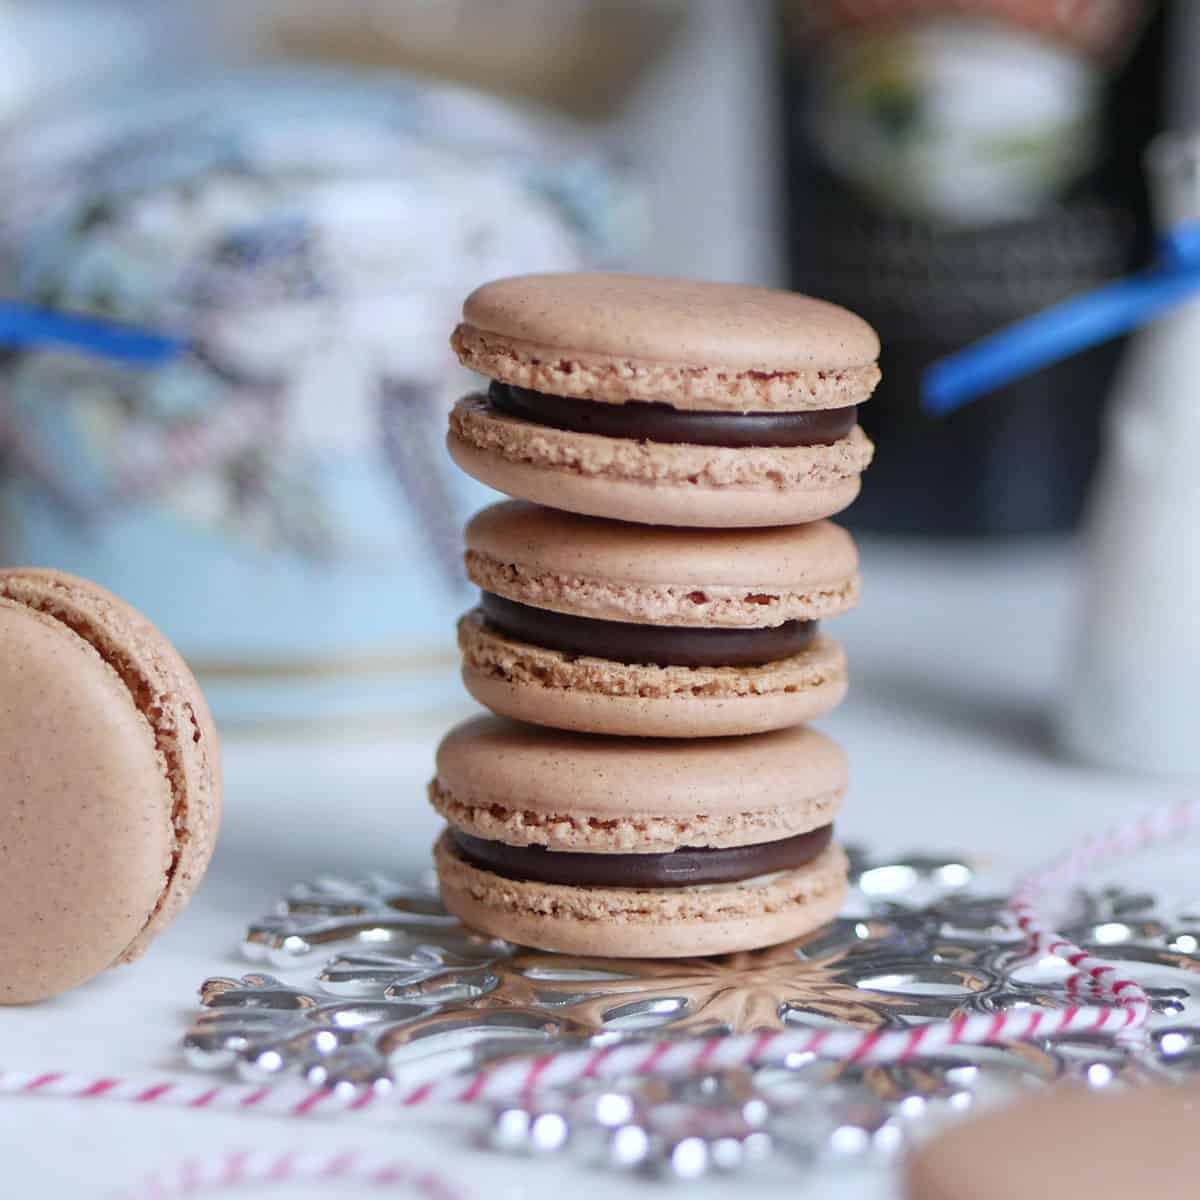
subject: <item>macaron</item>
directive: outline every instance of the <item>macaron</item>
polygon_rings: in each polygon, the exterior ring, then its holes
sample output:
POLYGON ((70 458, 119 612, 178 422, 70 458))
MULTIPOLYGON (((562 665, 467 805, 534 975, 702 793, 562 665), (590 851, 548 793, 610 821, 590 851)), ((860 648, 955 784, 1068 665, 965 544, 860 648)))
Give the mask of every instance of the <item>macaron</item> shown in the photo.
POLYGON ((550 274, 506 278, 483 285, 468 297, 451 343, 463 364, 493 381, 486 393, 467 396, 452 410, 448 443, 453 458, 464 471, 507 495, 578 513, 640 523, 722 528, 797 524, 836 514, 854 500, 874 448, 857 424, 856 406, 869 398, 879 379, 877 334, 864 320, 836 305, 797 294, 747 286, 607 274, 550 274))
POLYGON ((717 954, 775 944, 816 929, 835 917, 846 893, 847 859, 832 838, 832 825, 848 784, 845 756, 836 744, 808 726, 740 738, 632 741, 541 728, 484 715, 453 728, 439 747, 430 801, 450 825, 434 849, 443 903, 466 924, 488 934, 541 949, 601 957, 682 957, 717 954))
POLYGON ((1058 1200, 1093 1200, 1100 1197, 1152 1197, 1156 1200, 1195 1200, 1200 1178, 1200 1143, 1194 1135, 1200 1118, 1200 1090, 1195 1085, 1140 1087, 1117 1093, 1095 1092, 1081 1086, 1059 1086, 949 1128, 916 1151, 906 1165, 906 1200, 1007 1200, 1051 1196, 1058 1200))
POLYGON ((185 906, 201 880, 214 847, 220 817, 222 790, 217 735, 204 699, 191 673, 167 640, 140 614, 96 584, 58 572, 30 569, 0 569, 0 964, 0 1004, 22 1004, 50 998, 90 979, 108 967, 136 959, 185 906))
POLYGON ((509 500, 480 511, 466 527, 466 569, 482 593, 480 605, 461 618, 458 631, 465 685, 474 698, 497 713, 541 725, 598 734, 689 738, 756 733, 804 722, 831 710, 846 694, 846 663, 839 643, 820 632, 819 622, 853 607, 859 590, 857 551, 848 533, 830 522, 746 530, 699 530, 612 522, 509 500))

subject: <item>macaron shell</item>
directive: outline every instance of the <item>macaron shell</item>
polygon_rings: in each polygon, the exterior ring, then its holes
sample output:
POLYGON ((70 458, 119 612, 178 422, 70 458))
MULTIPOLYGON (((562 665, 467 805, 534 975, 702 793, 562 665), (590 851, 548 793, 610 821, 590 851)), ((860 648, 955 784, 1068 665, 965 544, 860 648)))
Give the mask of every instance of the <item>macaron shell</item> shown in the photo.
POLYGON ((452 343, 464 364, 484 375, 538 391, 616 403, 632 399, 665 402, 683 408, 738 411, 795 411, 857 404, 868 398, 878 380, 879 338, 865 321, 837 305, 802 295, 741 285, 611 274, 562 274, 515 277, 487 282, 468 297, 452 343))
POLYGON ((520 944, 545 950, 607 958, 684 958, 735 952, 781 943, 817 929, 836 917, 847 893, 847 861, 841 848, 833 844, 809 865, 754 881, 703 888, 643 889, 576 887, 512 880, 472 866, 461 857, 448 835, 442 835, 433 854, 445 907, 471 928, 520 944))
POLYGON ((803 796, 792 802, 741 813, 698 813, 680 816, 658 816, 642 812, 597 823, 564 807, 559 813, 543 814, 521 810, 518 796, 506 807, 498 804, 485 807, 461 802, 435 778, 428 787, 430 804, 452 826, 474 836, 518 846, 543 846, 553 850, 610 853, 669 853, 684 847, 707 846, 718 848, 756 844, 789 838, 832 824, 844 797, 843 789, 803 796))
POLYGON ((482 330, 566 350, 702 366, 714 363, 746 370, 832 369, 871 364, 879 356, 879 337, 865 321, 838 305, 799 294, 753 286, 613 273, 550 273, 508 277, 485 283, 469 295, 463 306, 463 322, 482 330))
POLYGON ((534 724, 588 733, 644 737, 701 738, 750 734, 781 729, 817 718, 833 710, 845 697, 847 687, 846 660, 837 641, 819 635, 798 655, 756 667, 687 667, 628 664, 584 656, 575 656, 506 638, 490 630, 476 610, 461 619, 458 638, 464 661, 463 680, 472 697, 495 713, 534 724))
POLYGON ((1200 1173, 1200 1141, 1194 1136, 1200 1112, 1200 1090, 1194 1084, 1183 1087, 1135 1087, 1115 1094, 1091 1091, 1081 1086, 1059 1086, 949 1128, 918 1149, 905 1166, 906 1200, 996 1200, 1053 1195, 1058 1200, 1092 1200, 1099 1197, 1143 1197, 1155 1200, 1195 1200, 1200 1173))
POLYGON ((13 1004, 36 1002, 80 984, 116 962, 140 936, 165 887, 174 850, 171 792, 152 732, 117 673, 83 640, 49 617, 0 598, 0 774, 4 792, 0 820, 0 1003, 13 1004))
POLYGON ((639 523, 715 529, 799 524, 834 515, 852 503, 861 488, 860 477, 872 458, 873 447, 860 428, 829 446, 742 449, 645 443, 551 429, 489 412, 482 397, 468 397, 453 409, 447 445, 452 458, 469 475, 507 495, 575 513, 639 523))
POLYGON ((835 482, 851 474, 860 474, 870 462, 873 447, 859 426, 832 444, 788 447, 728 447, 654 442, 597 435, 553 428, 499 412, 481 394, 469 394, 457 403, 450 414, 450 429, 455 439, 515 463, 572 470, 589 477, 624 479, 657 484, 691 484, 713 489, 772 486, 778 489, 835 482))
POLYGON ((805 726, 745 737, 690 740, 608 738, 537 727, 494 716, 480 716, 458 725, 443 740, 437 752, 437 772, 432 791, 435 806, 455 825, 479 836, 497 838, 516 845, 545 845, 552 849, 660 853, 686 846, 734 846, 772 840, 818 828, 833 821, 847 786, 847 761, 840 746, 816 730, 805 726))
POLYGON ((678 626, 763 628, 795 620, 821 620, 847 611, 855 605, 859 592, 858 555, 850 534, 830 522, 746 530, 697 530, 612 522, 512 500, 486 507, 471 520, 465 530, 467 575, 482 589, 533 607, 598 619, 678 626))
POLYGON ((0 595, 54 621, 63 633, 82 638, 120 679, 155 740, 160 766, 172 797, 173 852, 168 876, 155 902, 144 914, 141 930, 123 950, 118 961, 134 960, 186 905, 202 879, 214 849, 221 818, 222 784, 218 735, 201 689, 175 648, 142 614, 95 583, 56 571, 24 568, 0 570, 0 595))
POLYGON ((454 332, 450 342, 463 366, 486 377, 542 393, 617 404, 633 401, 664 403, 689 411, 776 412, 820 411, 859 405, 870 399, 882 376, 877 364, 830 369, 807 368, 791 371, 736 370, 725 367, 656 363, 575 351, 563 352, 552 346, 495 335, 463 323, 454 332))

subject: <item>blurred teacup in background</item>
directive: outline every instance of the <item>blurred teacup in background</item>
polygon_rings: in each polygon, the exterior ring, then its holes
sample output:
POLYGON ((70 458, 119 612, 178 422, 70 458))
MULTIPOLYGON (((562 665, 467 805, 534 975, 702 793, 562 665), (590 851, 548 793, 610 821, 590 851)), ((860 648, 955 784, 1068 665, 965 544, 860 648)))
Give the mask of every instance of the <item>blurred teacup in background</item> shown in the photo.
POLYGON ((97 580, 145 609, 192 660, 224 722, 250 723, 409 720, 456 699, 450 663, 453 617, 466 595, 457 555, 460 523, 483 500, 451 472, 442 448, 445 409, 471 381, 454 363, 447 341, 464 294, 490 276, 618 262, 636 224, 625 185, 570 127, 494 99, 432 83, 277 67, 123 85, 11 128, 1 145, 0 288, 19 301, 165 330, 189 338, 194 352, 152 371, 121 370, 92 358, 40 350, 9 355, 0 376, 0 559, 65 568, 97 580))

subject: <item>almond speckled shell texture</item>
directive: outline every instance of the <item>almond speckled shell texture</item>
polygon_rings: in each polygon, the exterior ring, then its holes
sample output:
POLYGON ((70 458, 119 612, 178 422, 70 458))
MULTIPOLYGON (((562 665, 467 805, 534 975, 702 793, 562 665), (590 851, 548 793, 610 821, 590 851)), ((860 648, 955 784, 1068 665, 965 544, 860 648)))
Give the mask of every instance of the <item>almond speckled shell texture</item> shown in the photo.
POLYGON ((843 749, 819 731, 803 726, 746 737, 690 741, 601 737, 524 724, 496 716, 477 716, 453 728, 438 747, 436 776, 430 791, 435 806, 458 827, 482 837, 496 837, 515 845, 543 845, 554 850, 623 853, 664 853, 687 846, 737 846, 788 837, 827 825, 834 819, 847 786, 848 768, 843 749))
MULTIPOLYGON (((800 936, 835 918, 847 890, 846 855, 835 843, 805 865, 723 885, 649 888, 550 884, 483 867, 456 834, 553 852, 559 869, 573 853, 631 855, 755 846, 830 827, 846 794, 847 762, 839 746, 805 723, 834 709, 847 689, 845 656, 824 630, 777 627, 834 618, 854 607, 859 595, 858 555, 850 535, 826 519, 853 503, 875 448, 858 424, 829 444, 722 446, 555 429, 554 396, 612 405, 654 403, 696 413, 800 413, 857 406, 870 398, 879 380, 879 338, 866 322, 841 307, 811 297, 753 287, 613 274, 516 276, 487 283, 468 296, 451 343, 463 365, 492 380, 544 394, 537 421, 511 415, 477 392, 461 399, 450 413, 447 450, 465 473, 514 499, 483 510, 467 525, 465 562, 469 580, 494 597, 460 618, 458 634, 466 690, 495 715, 464 722, 442 740, 428 796, 450 827, 434 849, 445 907, 471 927, 527 946, 600 957, 686 957, 752 949, 800 936), (671 635, 607 628, 599 641, 572 635, 581 620, 676 629, 737 631, 747 665, 682 666, 728 656, 677 647, 721 644, 715 634, 671 635), (554 621, 544 646, 537 613, 517 612, 510 604, 578 619, 554 621), (585 645, 614 658, 580 652, 585 645)), ((763 422, 737 422, 759 444, 763 422)), ((611 862, 607 880, 629 878, 611 862)))
POLYGON ((1193 1082, 1185 1085, 1096 1090, 1070 1083, 1024 1095, 1005 1106, 952 1125, 911 1153, 905 1168, 904 1196, 909 1200, 1003 1200, 1052 1194, 1058 1200, 1093 1200, 1100 1197, 1136 1197, 1157 1200, 1194 1200, 1200 1175, 1200 1141, 1195 1136, 1200 1089, 1193 1082))
POLYGON ((481 510, 467 525, 465 563, 469 579, 482 589, 529 606, 601 620, 709 628, 762 628, 797 620, 824 620, 853 609, 859 595, 858 553, 848 532, 827 521, 765 529, 699 530, 617 523, 556 510, 521 501, 505 501, 481 510))
POLYGON ((836 641, 819 635, 804 650, 787 658, 753 667, 693 667, 628 664, 586 656, 571 655, 503 637, 490 629, 478 609, 463 616, 458 629, 465 685, 475 698, 493 711, 535 724, 609 735, 692 738, 741 735, 783 728, 822 716, 837 706, 847 693, 845 656, 836 641))
POLYGON ((599 957, 688 957, 726 953, 784 942, 824 925, 835 917, 847 893, 847 862, 843 850, 834 844, 804 867, 737 884, 690 888, 652 889, 574 887, 508 879, 470 865, 462 858, 447 834, 435 846, 435 859, 443 900, 449 910, 473 928, 525 945, 599 957))
POLYGON ((557 509, 621 521, 711 529, 795 525, 835 515, 851 504, 860 491, 862 473, 871 461, 874 446, 858 426, 832 445, 748 448, 651 443, 555 429, 498 413, 482 395, 468 395, 451 410, 447 447, 458 467, 499 492, 557 509))
POLYGON ((201 691, 177 652, 144 617, 96 584, 51 570, 0 570, 0 674, 0 827, 0 938, 7 970, 0 980, 0 1000, 12 1003, 41 999, 79 983, 105 967, 135 959, 187 903, 202 878, 215 845, 221 810, 221 774, 217 735, 201 691))
POLYGON ((554 429, 496 411, 485 396, 477 393, 460 400, 449 417, 452 436, 476 449, 496 454, 511 463, 574 473, 584 477, 711 489, 747 487, 813 490, 859 476, 870 463, 874 447, 859 427, 830 445, 746 448, 651 443, 554 429))
POLYGON ((493 379, 543 392, 612 403, 643 399, 695 410, 784 411, 837 408, 867 400, 879 380, 877 335, 865 321, 837 305, 798 294, 748 286, 614 274, 562 274, 515 277, 486 283, 469 296, 451 343, 465 365, 493 379))

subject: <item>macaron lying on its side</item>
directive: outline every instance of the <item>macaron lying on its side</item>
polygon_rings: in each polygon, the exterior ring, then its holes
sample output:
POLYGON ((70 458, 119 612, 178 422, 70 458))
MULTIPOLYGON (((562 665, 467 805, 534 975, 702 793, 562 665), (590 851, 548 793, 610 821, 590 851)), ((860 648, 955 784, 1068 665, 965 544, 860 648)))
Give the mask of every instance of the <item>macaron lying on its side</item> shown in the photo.
POLYGON ((604 957, 691 957, 772 945, 814 930, 834 918, 846 893, 847 859, 832 838, 832 824, 847 786, 846 760, 838 745, 807 726, 739 738, 637 741, 556 731, 489 716, 468 721, 451 731, 440 745, 430 799, 450 827, 434 848, 442 900, 449 910, 474 929, 540 949, 604 957))
POLYGON ((464 616, 458 626, 466 687, 476 699, 497 713, 538 724, 593 733, 650 737, 700 737, 755 733, 804 722, 834 709, 846 692, 846 664, 839 644, 818 631, 817 622, 852 608, 858 596, 857 552, 847 532, 826 521, 793 527, 707 531, 616 523, 509 500, 479 512, 466 529, 468 577, 483 590, 481 605, 464 616))
POLYGON ((514 277, 485 284, 468 297, 451 343, 464 365, 494 381, 486 395, 469 395, 451 412, 449 450, 461 469, 504 493, 569 511, 633 522, 713 528, 798 524, 835 514, 853 502, 874 449, 856 422, 856 406, 869 398, 879 378, 877 335, 865 321, 835 304, 791 293, 745 286, 622 275, 564 274, 514 277))
POLYGON ((135 960, 185 906, 205 873, 218 833, 222 793, 217 735, 200 689, 176 651, 144 617, 96 584, 51 570, 0 569, 0 1004, 27 1003, 49 998, 88 980, 110 966, 135 960))

